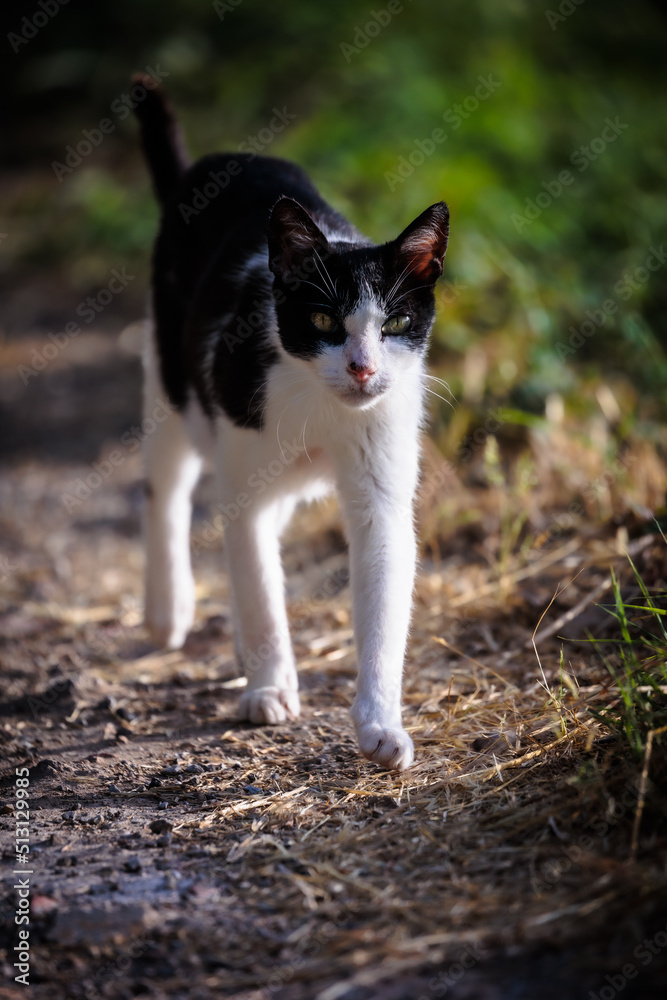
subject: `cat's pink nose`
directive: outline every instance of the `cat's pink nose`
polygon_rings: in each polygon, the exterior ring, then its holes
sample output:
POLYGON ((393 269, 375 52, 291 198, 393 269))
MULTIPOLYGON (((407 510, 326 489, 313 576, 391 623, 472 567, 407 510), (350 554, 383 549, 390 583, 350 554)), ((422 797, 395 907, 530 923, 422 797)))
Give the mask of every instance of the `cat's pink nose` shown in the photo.
POLYGON ((361 384, 365 384, 375 373, 375 369, 362 365, 358 365, 354 362, 350 362, 347 367, 347 371, 361 384))

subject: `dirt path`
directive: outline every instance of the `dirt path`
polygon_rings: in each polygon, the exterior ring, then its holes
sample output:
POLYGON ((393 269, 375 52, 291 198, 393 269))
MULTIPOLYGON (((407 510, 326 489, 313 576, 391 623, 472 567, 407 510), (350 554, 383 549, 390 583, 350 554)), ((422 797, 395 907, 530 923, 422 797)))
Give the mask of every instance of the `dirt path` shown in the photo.
MULTIPOLYGON (((141 467, 137 433, 138 365, 109 346, 93 359, 73 357, 4 401, 16 433, 4 442, 8 462, 0 482, 1 601, 0 608, 2 795, 0 834, 6 873, 0 918, 6 984, 12 981, 15 768, 28 767, 31 836, 31 997, 42 998, 134 996, 301 1000, 578 997, 657 996, 665 970, 665 837, 658 806, 647 808, 637 860, 629 862, 631 832, 637 805, 636 771, 626 774, 613 743, 588 712, 609 680, 586 646, 572 642, 566 652, 573 687, 559 685, 560 640, 548 637, 539 646, 547 692, 529 639, 557 586, 578 579, 554 602, 548 622, 581 607, 557 632, 581 637, 605 617, 585 596, 599 594, 611 564, 622 567, 615 530, 558 538, 514 564, 503 584, 488 557, 488 540, 464 531, 442 542, 439 564, 425 561, 419 585, 406 682, 406 720, 417 748, 417 765, 403 776, 388 775, 358 757, 348 714, 355 684, 346 557, 334 508, 306 514, 287 540, 288 597, 303 691, 303 718, 291 726, 256 729, 234 721, 240 682, 233 656, 226 580, 220 570, 221 537, 206 535, 213 499, 210 482, 203 485, 193 524, 199 603, 197 627, 182 652, 163 654, 151 649, 141 628, 141 467), (108 477, 103 463, 115 447, 123 456, 108 477)), ((647 579, 667 578, 662 542, 649 540, 636 547, 636 559, 647 579)), ((20 986, 4 985, 0 996, 20 995, 20 986)))

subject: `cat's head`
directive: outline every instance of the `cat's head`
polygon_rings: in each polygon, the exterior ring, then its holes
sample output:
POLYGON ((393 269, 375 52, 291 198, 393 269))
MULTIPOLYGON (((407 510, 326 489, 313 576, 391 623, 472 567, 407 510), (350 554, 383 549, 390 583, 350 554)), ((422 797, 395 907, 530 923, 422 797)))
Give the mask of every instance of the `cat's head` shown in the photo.
POLYGON ((308 212, 295 201, 284 196, 274 206, 268 228, 270 268, 274 274, 274 291, 280 339, 286 352, 304 361, 335 396, 351 406, 368 406, 422 363, 435 314, 434 283, 441 275, 448 238, 449 212, 443 201, 429 207, 394 240, 378 246, 327 237, 308 212))

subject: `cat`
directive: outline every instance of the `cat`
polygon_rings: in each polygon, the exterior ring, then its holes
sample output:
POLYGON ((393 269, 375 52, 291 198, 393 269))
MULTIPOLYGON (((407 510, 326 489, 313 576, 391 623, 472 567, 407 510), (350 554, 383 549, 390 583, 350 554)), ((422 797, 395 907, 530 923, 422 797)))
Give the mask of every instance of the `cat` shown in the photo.
POLYGON ((361 753, 386 769, 404 770, 413 762, 413 742, 401 723, 401 686, 416 563, 413 503, 418 483, 419 445, 424 412, 425 357, 435 312, 434 284, 442 273, 449 228, 449 210, 443 201, 430 206, 393 241, 376 246, 325 202, 302 169, 290 162, 249 153, 207 155, 191 166, 174 113, 160 89, 139 74, 134 81, 147 87, 147 98, 136 107, 143 146, 162 216, 153 256, 152 330, 145 348, 145 406, 166 392, 173 410, 146 442, 146 624, 154 642, 165 648, 180 648, 194 621, 195 596, 190 554, 191 495, 205 462, 215 464, 226 522, 224 544, 230 578, 236 654, 248 679, 238 707, 240 718, 273 725, 300 715, 298 684, 286 613, 279 540, 298 503, 337 491, 348 541, 358 681, 351 712, 361 753))

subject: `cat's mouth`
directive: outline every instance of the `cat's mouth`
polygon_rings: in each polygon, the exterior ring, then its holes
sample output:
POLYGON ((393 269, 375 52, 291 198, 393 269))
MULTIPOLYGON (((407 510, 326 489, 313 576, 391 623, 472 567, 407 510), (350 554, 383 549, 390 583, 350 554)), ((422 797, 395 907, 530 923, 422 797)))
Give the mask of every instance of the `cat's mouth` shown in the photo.
POLYGON ((348 386, 343 389, 338 389, 337 394, 341 400, 351 407, 364 407, 374 402, 385 393, 388 387, 388 383, 383 379, 374 379, 365 383, 351 382, 348 386))

